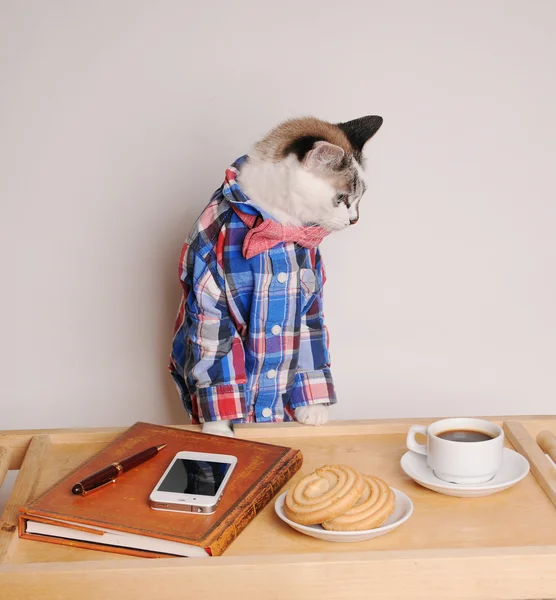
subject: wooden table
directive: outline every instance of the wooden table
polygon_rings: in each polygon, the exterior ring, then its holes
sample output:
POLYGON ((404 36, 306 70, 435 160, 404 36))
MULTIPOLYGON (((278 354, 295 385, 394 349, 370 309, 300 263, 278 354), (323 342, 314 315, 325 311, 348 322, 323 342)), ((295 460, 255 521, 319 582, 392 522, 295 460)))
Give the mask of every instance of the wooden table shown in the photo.
MULTIPOLYGON (((515 487, 487 498, 461 499, 440 495, 418 486, 400 470, 399 461, 405 450, 405 435, 411 422, 425 423, 429 420, 337 421, 319 429, 294 424, 238 426, 238 437, 288 445, 302 450, 305 464, 289 485, 293 485, 302 475, 325 463, 343 463, 382 478, 411 497, 416 511, 408 522, 388 535, 365 542, 341 544, 323 542, 295 532, 275 516, 272 502, 245 530, 222 557, 206 559, 169 558, 146 559, 19 539, 16 532, 17 508, 110 441, 122 430, 117 428, 13 431, 0 432, 0 483, 9 468, 20 471, 0 523, 0 598, 4 600, 53 598, 79 600, 112 598, 129 599, 186 597, 197 599, 230 598, 283 599, 287 600, 380 598, 389 600, 504 599, 512 600, 556 598, 556 508, 532 472, 515 487)), ((517 422, 517 446, 527 447, 541 429, 556 431, 556 417, 491 418, 498 423, 517 422)), ((547 463, 541 466, 547 489, 556 484, 556 470, 547 463)))

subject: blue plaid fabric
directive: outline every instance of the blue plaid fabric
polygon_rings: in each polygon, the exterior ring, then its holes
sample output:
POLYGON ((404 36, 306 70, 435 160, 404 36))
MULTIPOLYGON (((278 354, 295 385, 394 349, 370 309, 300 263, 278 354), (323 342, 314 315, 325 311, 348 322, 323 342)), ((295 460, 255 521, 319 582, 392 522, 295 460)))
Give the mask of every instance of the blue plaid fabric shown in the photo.
POLYGON ((226 419, 236 422, 270 422, 293 420, 295 407, 312 404, 330 404, 336 401, 330 366, 328 330, 324 324, 322 292, 325 275, 319 248, 307 249, 295 243, 281 243, 249 259, 244 258, 242 247, 245 236, 256 223, 271 217, 259 209, 240 189, 236 178, 245 160, 244 155, 226 171, 225 183, 213 194, 210 202, 195 224, 183 247, 179 264, 179 276, 183 291, 175 326, 169 369, 193 423, 226 419))

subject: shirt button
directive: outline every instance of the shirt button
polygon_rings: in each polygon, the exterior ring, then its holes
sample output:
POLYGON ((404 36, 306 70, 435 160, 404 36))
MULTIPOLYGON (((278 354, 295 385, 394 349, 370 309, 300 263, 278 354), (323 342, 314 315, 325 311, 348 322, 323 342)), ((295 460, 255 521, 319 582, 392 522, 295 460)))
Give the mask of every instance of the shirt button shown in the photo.
POLYGON ((267 407, 262 410, 262 415, 264 418, 268 418, 272 416, 272 411, 271 409, 267 407))
POLYGON ((277 371, 273 369, 267 372, 267 377, 270 379, 272 379, 276 377, 277 373, 277 371))
POLYGON ((287 274, 284 272, 282 272, 278 274, 277 277, 278 282, 283 283, 285 283, 287 280, 287 274))
POLYGON ((282 330, 281 326, 277 325, 274 325, 271 330, 272 334, 276 335, 280 334, 282 330))

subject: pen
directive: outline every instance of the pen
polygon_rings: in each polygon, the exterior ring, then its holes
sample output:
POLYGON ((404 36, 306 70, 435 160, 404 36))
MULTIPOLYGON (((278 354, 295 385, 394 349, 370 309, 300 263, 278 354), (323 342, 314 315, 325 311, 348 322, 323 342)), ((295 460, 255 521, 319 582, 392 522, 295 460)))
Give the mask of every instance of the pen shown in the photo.
POLYGON ((114 463, 96 472, 77 483, 72 488, 72 493, 76 495, 85 495, 105 485, 115 482, 118 476, 127 471, 145 462, 151 458, 157 455, 160 450, 164 448, 167 444, 154 446, 114 463))

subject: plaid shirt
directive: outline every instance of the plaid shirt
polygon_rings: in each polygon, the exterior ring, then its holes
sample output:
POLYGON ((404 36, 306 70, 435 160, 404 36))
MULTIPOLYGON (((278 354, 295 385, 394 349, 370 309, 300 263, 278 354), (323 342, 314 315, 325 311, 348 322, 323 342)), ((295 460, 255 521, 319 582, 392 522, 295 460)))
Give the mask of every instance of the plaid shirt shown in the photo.
POLYGON ((330 366, 328 333, 323 321, 322 292, 325 276, 319 248, 307 249, 295 243, 283 242, 249 259, 244 258, 242 247, 245 236, 257 220, 272 218, 256 207, 242 192, 236 180, 240 167, 247 157, 242 157, 227 170, 224 184, 215 192, 183 246, 179 266, 179 274, 183 292, 175 327, 169 369, 193 423, 223 419, 239 422, 268 422, 293 420, 295 407, 312 404, 330 404, 336 402, 330 366))

